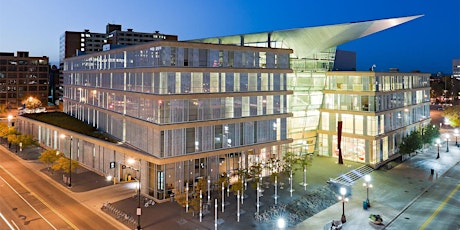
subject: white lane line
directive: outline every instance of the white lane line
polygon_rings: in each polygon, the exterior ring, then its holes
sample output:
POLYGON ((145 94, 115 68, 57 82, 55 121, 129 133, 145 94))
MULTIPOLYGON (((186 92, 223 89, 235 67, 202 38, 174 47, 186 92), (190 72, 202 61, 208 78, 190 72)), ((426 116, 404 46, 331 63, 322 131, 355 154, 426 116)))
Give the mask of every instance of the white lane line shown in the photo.
POLYGON ((17 225, 13 220, 11 220, 12 224, 16 227, 17 230, 21 230, 20 229, 17 225))
POLYGON ((27 200, 12 187, 4 178, 0 176, 0 177, 10 188, 12 190, 29 206, 32 209, 46 222, 55 230, 57 230, 57 228, 50 223, 43 215, 30 204, 27 200))
POLYGON ((0 216, 3 220, 10 228, 11 230, 15 230, 13 227, 6 219, 3 215, 4 214, 0 213, 0 216))

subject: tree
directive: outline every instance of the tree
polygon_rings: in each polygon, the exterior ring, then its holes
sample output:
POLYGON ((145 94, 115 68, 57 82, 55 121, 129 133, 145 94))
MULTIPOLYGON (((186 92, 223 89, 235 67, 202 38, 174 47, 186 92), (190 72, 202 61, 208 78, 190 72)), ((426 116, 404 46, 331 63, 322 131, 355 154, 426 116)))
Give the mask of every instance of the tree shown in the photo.
POLYGON ((194 192, 192 196, 192 199, 190 199, 190 208, 193 213, 201 211, 200 210, 200 199, 202 200, 202 204, 204 204, 203 199, 205 196, 207 190, 206 181, 202 176, 201 178, 199 178, 194 188, 194 192), (200 198, 200 190, 202 194, 202 198, 200 198))
POLYGON ((42 106, 42 102, 36 98, 32 97, 30 97, 22 101, 22 104, 25 105, 26 108, 31 109, 36 109, 41 107, 42 106))
POLYGON ((421 148, 422 148, 422 138, 419 131, 415 130, 408 135, 402 139, 402 143, 399 146, 399 153, 402 154, 409 154, 421 148))
POLYGON ((64 172, 65 173, 69 173, 69 169, 70 171, 71 170, 73 173, 78 166, 79 168, 79 164, 77 161, 73 160, 71 162, 71 169, 70 170, 69 168, 69 159, 65 157, 61 156, 62 157, 59 157, 51 167, 53 170, 58 171, 60 170, 64 172))
POLYGON ((455 127, 460 125, 460 105, 455 105, 457 106, 452 106, 446 107, 444 111, 442 112, 442 116, 443 116, 449 120, 450 125, 455 127))
POLYGON ((40 161, 44 163, 49 165, 50 168, 58 159, 62 157, 58 152, 57 150, 47 150, 43 152, 42 152, 39 158, 40 161))
POLYGON ((268 159, 266 164, 265 167, 265 168, 269 170, 271 176, 270 177, 273 182, 275 181, 275 177, 279 177, 279 174, 281 170, 281 167, 280 160, 277 159, 273 157, 272 157, 268 159))
POLYGON ((439 128, 433 125, 429 125, 422 129, 422 140, 423 144, 429 144, 433 143, 434 139, 439 137, 440 136, 439 132, 439 128))
POLYGON ((22 142, 22 148, 24 148, 28 146, 36 144, 36 142, 33 138, 33 135, 29 134, 22 134, 18 137, 21 144, 22 142))

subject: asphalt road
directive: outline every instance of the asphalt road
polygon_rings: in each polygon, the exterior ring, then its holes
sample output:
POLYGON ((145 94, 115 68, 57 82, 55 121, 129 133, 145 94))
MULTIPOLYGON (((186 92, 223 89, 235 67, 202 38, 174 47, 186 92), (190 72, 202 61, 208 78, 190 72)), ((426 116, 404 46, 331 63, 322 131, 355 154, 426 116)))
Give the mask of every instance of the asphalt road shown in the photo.
POLYGON ((386 229, 450 229, 455 230, 460 229, 460 165, 457 164, 442 176, 439 181, 432 186, 409 206, 404 212, 389 225, 386 229))
POLYGON ((0 210, 5 218, 0 217, 0 229, 12 229, 6 223, 12 224, 13 221, 20 229, 70 229, 117 229, 107 220, 86 207, 70 196, 64 187, 60 188, 46 180, 36 172, 26 167, 17 159, 0 146, 0 184, 1 188, 0 201, 0 210))
POLYGON ((21 185, 7 170, 0 165, 0 186, 1 190, 0 203, 0 212, 3 216, 2 220, 0 223, 0 229, 70 229, 67 224, 56 215, 42 202, 32 193, 21 185))

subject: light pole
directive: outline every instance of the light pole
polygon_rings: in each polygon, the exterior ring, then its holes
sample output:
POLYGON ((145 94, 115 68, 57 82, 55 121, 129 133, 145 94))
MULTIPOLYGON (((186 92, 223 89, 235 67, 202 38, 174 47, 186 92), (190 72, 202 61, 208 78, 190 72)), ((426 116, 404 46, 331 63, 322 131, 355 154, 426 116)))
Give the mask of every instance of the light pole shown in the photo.
POLYGON ((440 150, 441 142, 439 138, 437 138, 436 141, 436 146, 438 147, 437 151, 437 155, 436 159, 439 159, 440 157, 440 150))
POLYGON ((344 223, 346 222, 345 209, 345 202, 349 201, 347 200, 349 199, 345 197, 345 196, 347 192, 346 188, 341 186, 340 191, 341 196, 339 196, 339 199, 342 203, 342 213, 341 222, 344 223))
POLYGON ((8 121, 8 127, 11 127, 11 122, 13 118, 13 117, 10 113, 7 117, 8 121))
POLYGON ((369 174, 368 174, 364 176, 365 183, 363 183, 363 185, 366 189, 367 194, 366 199, 367 207, 370 207, 369 194, 369 188, 372 188, 372 184, 370 184, 370 182, 371 178, 369 174))
POLYGON ((458 148, 458 143, 457 138, 459 135, 459 131, 457 127, 455 130, 454 128, 454 132, 455 140, 456 140, 455 144, 458 148))
MULTIPOLYGON (((69 152, 69 172, 68 187, 70 188, 72 187, 71 183, 72 179, 71 180, 72 172, 72 146, 73 138, 72 136, 68 136, 70 137, 70 142, 69 147, 70 145, 69 152)), ((61 134, 61 138, 64 139, 66 136, 67 135, 61 134)))
POLYGON ((445 135, 446 139, 446 152, 449 152, 449 147, 448 143, 450 135, 448 134, 445 135))
MULTIPOLYGON (((140 168, 140 160, 139 162, 139 169, 135 171, 138 171, 139 173, 139 178, 137 178, 138 184, 137 194, 138 198, 138 206, 136 210, 136 212, 138 219, 137 223, 137 227, 136 229, 140 230, 141 228, 141 216, 142 212, 141 207, 141 188, 140 173, 141 175, 140 168)), ((135 161, 134 159, 128 159, 128 163, 131 165, 133 165, 135 161)))

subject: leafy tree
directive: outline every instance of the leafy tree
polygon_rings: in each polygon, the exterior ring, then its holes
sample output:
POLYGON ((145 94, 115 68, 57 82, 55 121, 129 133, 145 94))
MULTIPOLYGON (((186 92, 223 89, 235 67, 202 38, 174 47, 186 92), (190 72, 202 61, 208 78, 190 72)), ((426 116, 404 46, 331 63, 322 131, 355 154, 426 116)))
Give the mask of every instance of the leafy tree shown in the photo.
POLYGON ((189 202, 191 211, 193 212, 193 214, 200 211, 200 189, 202 192, 202 204, 205 204, 204 199, 207 189, 206 180, 203 178, 199 178, 199 179, 195 185, 195 190, 189 202))
POLYGON ((422 140, 423 144, 429 144, 433 143, 434 139, 439 137, 440 136, 439 129, 438 127, 431 125, 429 125, 422 129, 422 140))
POLYGON ((69 168, 69 159, 65 157, 61 156, 62 157, 59 157, 51 167, 53 170, 58 171, 60 170, 64 172, 65 173, 69 173, 69 169, 70 171, 71 170, 73 173, 78 166, 79 168, 79 164, 78 161, 72 160, 71 163, 71 169, 70 170, 69 168))
POLYGON ((458 105, 454 106, 446 107, 442 114, 442 116, 443 116, 449 120, 450 125, 456 127, 456 126, 460 126, 460 105, 458 105))
POLYGON ((224 188, 228 187, 229 185, 229 178, 226 172, 224 172, 224 173, 220 175, 218 182, 218 191, 221 192, 222 192, 222 183, 224 184, 224 188))
POLYGON ((36 144, 36 142, 33 138, 33 135, 29 134, 22 134, 18 137, 21 144, 22 142, 22 147, 24 148, 28 146, 36 144))
POLYGON ((275 181, 275 177, 279 177, 279 176, 281 169, 281 164, 280 160, 277 159, 273 157, 269 159, 268 158, 267 164, 266 162, 265 168, 269 170, 271 176, 270 177, 273 182, 275 181))
POLYGON ((283 160, 282 171, 285 173, 289 174, 291 170, 293 170, 296 162, 297 156, 292 152, 288 152, 283 155, 283 160))
POLYGON ((4 113, 8 112, 7 108, 5 104, 0 104, 0 114, 4 114, 4 113))
POLYGON ((32 97, 30 97, 22 101, 22 104, 24 104, 26 108, 31 109, 36 109, 41 107, 42 106, 42 102, 36 98, 32 97))
POLYGON ((256 188, 259 181, 259 179, 262 175, 262 168, 263 170, 262 164, 261 162, 257 162, 257 163, 252 165, 249 170, 249 176, 253 179, 251 185, 254 188, 256 188))
POLYGON ((43 152, 42 152, 39 158, 40 161, 46 164, 50 165, 50 167, 60 158, 62 157, 58 152, 57 150, 47 150, 43 152))
POLYGON ((244 184, 243 178, 245 178, 245 179, 249 177, 249 174, 247 169, 238 169, 236 172, 237 177, 238 177, 237 181, 232 184, 230 188, 230 191, 235 195, 239 194, 238 193, 238 191, 240 191, 240 195, 242 195, 242 192, 244 184))
POLYGON ((402 139, 402 142, 399 147, 399 153, 402 154, 409 154, 421 148, 422 148, 422 139, 419 131, 415 130, 408 135, 402 139))

